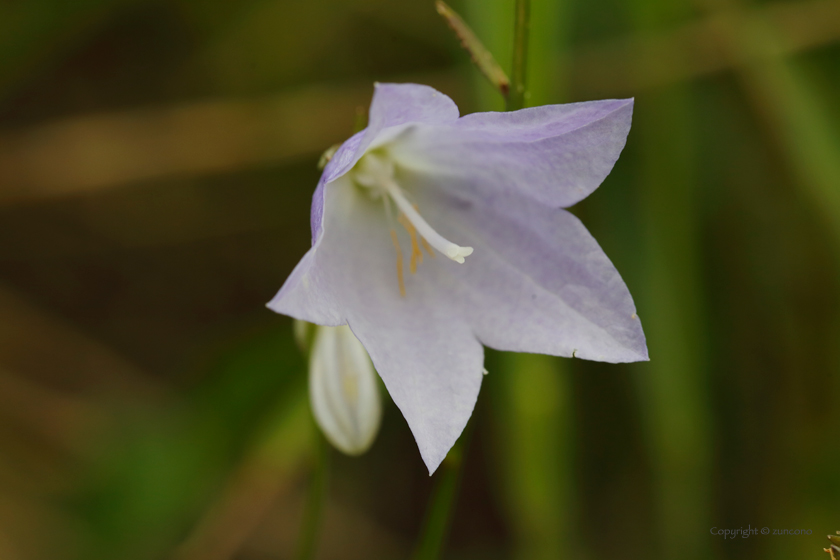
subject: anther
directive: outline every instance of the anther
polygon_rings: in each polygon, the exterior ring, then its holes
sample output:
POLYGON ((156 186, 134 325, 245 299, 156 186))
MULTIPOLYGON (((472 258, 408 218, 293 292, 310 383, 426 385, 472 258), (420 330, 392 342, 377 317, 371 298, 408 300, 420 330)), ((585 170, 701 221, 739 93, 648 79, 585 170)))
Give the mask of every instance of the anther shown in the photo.
POLYGON ((435 231, 420 215, 406 198, 397 184, 389 178, 382 177, 384 185, 392 199, 421 236, 433 247, 451 259, 461 264, 465 263, 465 258, 474 252, 472 247, 462 247, 446 239, 435 231))
POLYGON ((435 256, 434 250, 432 248, 426 240, 422 237, 420 237, 420 241, 430 257, 434 258, 435 256))
POLYGON ((418 243, 416 230, 411 222, 406 218, 404 214, 400 213, 398 219, 400 223, 406 230, 410 236, 412 247, 412 253, 410 259, 410 264, 409 268, 411 274, 416 274, 417 264, 422 264, 423 258, 423 254, 418 243))
POLYGON ((406 293, 403 274, 403 258, 401 249, 399 243, 396 230, 392 229, 391 228, 390 233, 397 255, 397 260, 396 264, 399 289, 401 297, 405 297, 406 293))

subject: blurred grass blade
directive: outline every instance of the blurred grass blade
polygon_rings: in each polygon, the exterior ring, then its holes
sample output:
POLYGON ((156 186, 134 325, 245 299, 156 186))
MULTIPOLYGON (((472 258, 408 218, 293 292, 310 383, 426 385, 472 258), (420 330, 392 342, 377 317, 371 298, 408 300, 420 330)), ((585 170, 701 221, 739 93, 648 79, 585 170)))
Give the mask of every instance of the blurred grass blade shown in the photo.
MULTIPOLYGON (((705 389, 708 372, 707 323, 705 312, 700 238, 696 133, 692 117, 696 112, 691 95, 683 84, 675 84, 651 92, 640 101, 633 126, 641 155, 639 179, 640 206, 646 257, 643 289, 639 291, 640 303, 652 361, 639 366, 644 373, 638 377, 643 405, 646 433, 650 442, 658 539, 665 558, 700 559, 710 557, 709 542, 697 529, 711 523, 712 443, 709 395, 705 389)), ((664 23, 691 17, 691 3, 686 1, 640 0, 632 4, 632 15, 638 33, 643 34, 660 28, 664 23)), ((669 64, 668 57, 651 57, 648 68, 669 64)))
POLYGON ((830 112, 823 105, 816 90, 794 62, 786 59, 790 40, 778 27, 783 20, 771 18, 767 12, 755 12, 752 16, 733 0, 708 0, 701 5, 708 8, 715 20, 721 49, 735 62, 742 88, 748 96, 754 110, 780 151, 804 192, 832 230, 836 244, 840 245, 840 136, 834 127, 830 112))
POLYGON ((540 560, 573 557, 576 546, 570 513, 573 508, 572 414, 569 398, 568 376, 563 370, 566 362, 549 356, 525 354, 503 354, 488 380, 494 414, 493 419, 496 463, 499 467, 498 484, 507 520, 512 530, 514 542, 513 558, 540 560))
POLYGON ((516 0, 515 4, 513 57, 511 75, 511 90, 508 97, 507 110, 512 111, 519 110, 525 106, 527 96, 526 91, 526 81, 528 50, 530 34, 530 0, 516 0))
MULTIPOLYGON (((565 361, 542 355, 487 352, 490 374, 484 381, 494 410, 491 417, 495 482, 506 523, 512 533, 511 558, 534 560, 576 557, 578 545, 573 527, 574 479, 572 453, 572 412, 569 401, 570 390, 568 376, 564 375, 565 361)), ((534 3, 533 24, 521 20, 522 25, 510 26, 510 12, 515 3, 507 0, 474 0, 468 4, 471 19, 496 53, 515 61, 518 42, 531 40, 532 50, 519 49, 520 54, 527 53, 535 79, 532 83, 535 104, 558 102, 558 83, 564 81, 565 65, 556 63, 567 50, 569 4, 564 1, 534 3)), ((482 111, 496 108, 497 99, 492 99, 477 83, 482 111)), ((524 85, 524 66, 512 74, 520 77, 524 85)), ((509 97, 508 110, 521 108, 510 102, 509 97)), ((517 103, 525 103, 523 95, 517 103)))
POLYGON ((0 363, 5 368, 38 379, 50 378, 59 380, 75 390, 79 387, 92 386, 103 392, 113 395, 131 395, 138 399, 147 399, 152 402, 164 397, 166 392, 163 386, 153 381, 151 376, 141 368, 127 360, 117 352, 65 320, 60 315, 38 306, 7 284, 0 282, 0 363))
POLYGON ((228 560, 235 557, 248 538, 270 512, 272 507, 295 483, 295 474, 317 451, 312 449, 315 438, 321 436, 312 423, 306 392, 301 390, 270 413, 251 447, 229 475, 222 489, 194 527, 186 540, 176 548, 171 560, 228 560))
POLYGON ((482 73, 490 82, 496 88, 507 98, 510 87, 510 80, 495 59, 490 51, 485 47, 472 30, 454 10, 441 0, 436 0, 436 8, 439 14, 444 18, 460 40, 462 45, 469 53, 473 61, 482 73))
POLYGON ((570 67, 571 51, 570 45, 571 31, 575 26, 572 0, 557 0, 550 2, 537 2, 531 7, 530 42, 528 66, 531 70, 528 79, 528 105, 537 106, 568 101, 567 95, 571 81, 568 71, 570 67))
POLYGON ((312 434, 316 441, 315 467, 311 476, 309 494, 306 505, 297 555, 298 560, 309 560, 315 557, 319 536, 320 536, 329 483, 329 459, 330 447, 318 428, 312 428, 312 434))
POLYGON ((163 413, 145 410, 127 410, 115 420, 108 453, 89 467, 89 477, 68 502, 89 530, 83 557, 93 559, 158 557, 183 535, 183 528, 209 505, 231 468, 241 465, 221 503, 232 505, 215 508, 208 518, 184 546, 184 558, 223 559, 225 550, 235 553, 241 534, 248 534, 252 520, 260 521, 265 501, 276 494, 276 485, 287 479, 301 457, 308 452, 311 442, 305 384, 304 365, 286 328, 269 330, 221 353, 188 401, 163 413), (246 496, 258 495, 261 500, 240 502, 241 488, 246 496), (226 526, 226 531, 200 529, 205 526, 226 526), (236 530, 227 531, 230 519, 236 519, 236 530), (192 555, 194 550, 213 552, 192 555))
POLYGON ((695 528, 708 524, 710 515, 711 476, 710 467, 712 458, 708 395, 705 389, 707 372, 706 321, 704 310, 696 192, 695 154, 690 117, 692 109, 687 92, 679 86, 652 94, 645 109, 646 117, 634 123, 637 141, 641 142, 642 170, 640 177, 641 205, 647 261, 644 289, 640 293, 652 361, 640 366, 645 371, 639 378, 652 454, 659 535, 666 557, 708 558, 708 541, 695 528))
POLYGON ((823 215, 834 234, 836 246, 840 246, 840 135, 834 127, 829 111, 822 104, 818 93, 803 73, 799 71, 795 63, 774 55, 782 41, 770 23, 764 18, 745 19, 742 26, 738 26, 738 19, 732 18, 728 38, 740 59, 747 62, 740 73, 742 85, 786 158, 806 196, 812 200, 814 208, 823 215))
POLYGON ((418 544, 413 560, 435 560, 441 557, 442 550, 449 532, 459 488, 465 451, 468 447, 474 421, 470 421, 464 431, 461 437, 449 452, 437 473, 437 481, 431 497, 418 544))

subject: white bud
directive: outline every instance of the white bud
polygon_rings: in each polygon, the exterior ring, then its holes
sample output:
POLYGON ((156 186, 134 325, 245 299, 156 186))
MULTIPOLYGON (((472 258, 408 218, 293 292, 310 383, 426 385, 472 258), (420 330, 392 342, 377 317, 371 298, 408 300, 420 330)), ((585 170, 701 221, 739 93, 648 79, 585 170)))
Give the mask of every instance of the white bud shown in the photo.
POLYGON ((309 380, 310 399, 315 420, 329 441, 339 450, 350 455, 359 455, 370 447, 378 431, 381 417, 381 402, 374 369, 366 350, 347 326, 333 327, 318 326, 310 357, 309 380))

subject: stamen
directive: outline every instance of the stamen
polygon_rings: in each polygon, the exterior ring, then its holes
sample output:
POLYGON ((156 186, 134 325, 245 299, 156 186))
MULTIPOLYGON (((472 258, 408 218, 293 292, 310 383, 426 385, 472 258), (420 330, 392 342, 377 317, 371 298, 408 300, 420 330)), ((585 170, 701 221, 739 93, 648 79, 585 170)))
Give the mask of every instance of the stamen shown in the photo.
POLYGON ((423 254, 420 249, 417 238, 416 230, 409 220, 401 213, 398 219, 410 236, 412 247, 412 252, 410 260, 410 271, 412 275, 416 273, 417 264, 422 264, 423 258, 423 254))
POLYGON ((421 236, 420 241, 425 249, 428 253, 431 258, 435 258, 435 254, 432 248, 426 240, 426 239, 421 236))
POLYGON ((397 253, 397 263, 396 261, 398 283, 401 297, 405 297, 406 295, 403 273, 403 258, 396 231, 394 228, 390 230, 391 237, 397 253))
POLYGON ((385 187, 399 208, 420 234, 424 238, 436 249, 451 259, 461 264, 465 263, 465 258, 474 252, 472 247, 462 247, 446 239, 435 231, 420 215, 406 198, 397 184, 389 178, 381 177, 385 187))

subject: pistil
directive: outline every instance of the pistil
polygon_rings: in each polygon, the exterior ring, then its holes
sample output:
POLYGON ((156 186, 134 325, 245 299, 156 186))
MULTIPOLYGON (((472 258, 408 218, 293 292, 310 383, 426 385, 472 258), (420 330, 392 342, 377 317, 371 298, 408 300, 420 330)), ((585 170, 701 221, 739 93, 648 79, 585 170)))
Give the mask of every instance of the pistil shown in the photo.
POLYGON ((389 177, 379 176, 381 185, 396 204, 399 209, 411 223, 420 235, 434 248, 456 262, 463 264, 466 257, 473 253, 473 247, 462 247, 448 240, 436 232, 422 217, 407 199, 398 185, 389 177))
POLYGON ((409 265, 410 274, 415 274, 418 264, 422 264, 423 254, 420 243, 433 258, 435 249, 454 261, 462 264, 473 251, 473 247, 462 247, 448 240, 435 231, 421 216, 416 206, 410 202, 394 179, 394 165, 391 160, 378 154, 368 154, 359 163, 355 175, 356 184, 369 188, 373 196, 382 198, 389 224, 391 224, 390 235, 397 254, 396 268, 400 295, 405 298, 406 292, 403 271, 403 257, 396 230, 394 228, 390 203, 392 199, 398 209, 398 221, 408 232, 411 242, 412 249, 409 265))

